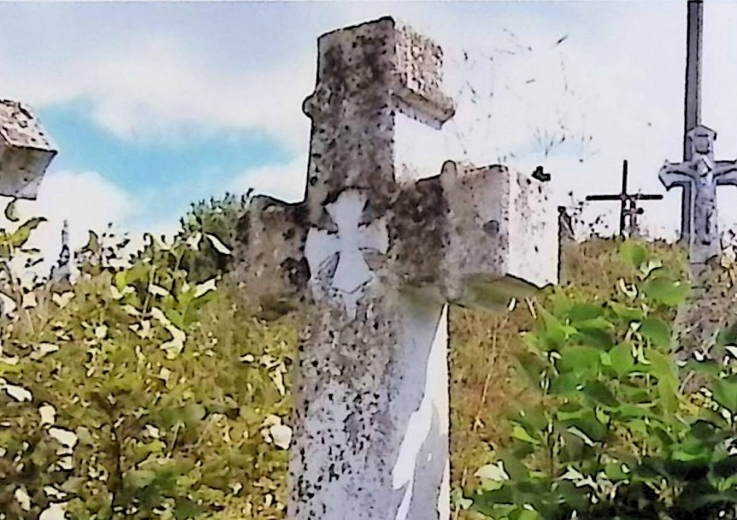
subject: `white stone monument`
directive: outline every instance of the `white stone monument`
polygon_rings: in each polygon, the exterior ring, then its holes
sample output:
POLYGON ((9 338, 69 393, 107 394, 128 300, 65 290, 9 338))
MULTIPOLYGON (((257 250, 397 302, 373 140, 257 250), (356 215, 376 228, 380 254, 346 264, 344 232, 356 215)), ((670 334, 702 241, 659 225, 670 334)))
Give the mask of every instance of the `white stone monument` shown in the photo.
POLYGON ((306 319, 299 346, 294 390, 293 441, 290 460, 288 517, 293 520, 435 520, 449 517, 449 420, 447 359, 449 303, 505 310, 511 300, 555 281, 558 257, 556 208, 548 198, 549 184, 498 166, 479 168, 448 161, 438 166, 439 174, 415 181, 397 173, 414 167, 398 157, 395 124, 399 118, 411 118, 439 129, 454 113, 453 102, 441 92, 442 51, 436 44, 387 18, 329 33, 320 37, 316 91, 303 104, 312 124, 306 195, 303 203, 287 204, 268 197, 256 197, 240 228, 247 286, 257 293, 264 290, 298 296, 304 303, 306 319))

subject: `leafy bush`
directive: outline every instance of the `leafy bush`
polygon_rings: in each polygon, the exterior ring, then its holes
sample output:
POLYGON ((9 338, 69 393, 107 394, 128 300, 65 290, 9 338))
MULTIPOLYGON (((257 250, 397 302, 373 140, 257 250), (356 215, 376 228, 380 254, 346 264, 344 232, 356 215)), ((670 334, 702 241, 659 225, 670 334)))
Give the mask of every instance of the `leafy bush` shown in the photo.
POLYGON ((483 488, 473 499, 473 509, 494 518, 514 520, 555 519, 717 519, 733 513, 737 498, 737 458, 735 421, 737 412, 737 356, 732 355, 721 361, 692 362, 687 368, 706 375, 709 389, 684 397, 679 388, 678 369, 671 354, 671 322, 674 308, 684 302, 689 290, 676 273, 662 267, 642 246, 626 242, 621 251, 632 267, 632 275, 618 282, 618 295, 605 302, 585 303, 567 294, 565 288, 556 289, 536 311, 536 327, 527 337, 527 349, 519 355, 520 369, 539 398, 518 408, 509 416, 513 442, 496 452, 496 461, 480 469, 483 488))
MULTIPOLYGON (((104 246, 95 234, 81 253, 81 277, 72 287, 55 287, 48 283, 28 283, 8 271, 1 290, 15 302, 15 309, 2 317, 0 371, 0 519, 36 519, 44 512, 60 512, 63 506, 72 520, 91 519, 282 518, 284 506, 284 479, 290 430, 283 422, 291 406, 289 372, 296 340, 295 328, 284 320, 264 325, 247 312, 247 302, 233 289, 218 289, 216 278, 195 284, 181 267, 182 259, 199 244, 179 238, 169 245, 150 237, 146 249, 124 268, 114 266, 116 246, 104 246)), ((11 233, 0 234, 0 256, 8 260, 21 253, 33 220, 11 233)))

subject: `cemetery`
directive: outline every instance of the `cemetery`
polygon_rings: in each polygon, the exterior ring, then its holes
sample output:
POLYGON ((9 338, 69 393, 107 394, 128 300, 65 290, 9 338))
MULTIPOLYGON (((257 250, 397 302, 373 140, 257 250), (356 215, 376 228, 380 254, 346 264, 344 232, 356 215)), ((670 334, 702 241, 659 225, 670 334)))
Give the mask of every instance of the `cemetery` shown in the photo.
POLYGON ((623 160, 620 193, 588 194, 586 202, 619 203, 619 226, 614 236, 577 236, 576 215, 552 199, 556 176, 541 166, 531 174, 503 164, 477 164, 449 156, 426 176, 407 149, 422 149, 427 131, 441 132, 455 117, 458 104, 444 88, 444 50, 431 38, 388 16, 341 28, 318 37, 316 83, 301 107, 311 126, 304 198, 294 203, 251 193, 193 204, 173 239, 147 235, 145 246, 122 263, 126 237, 91 232, 84 248, 73 250, 65 221, 59 257, 48 276, 31 279, 21 273, 39 256, 27 243, 45 218, 19 219, 16 201, 33 200, 57 151, 33 109, 18 101, 0 101, 0 194, 14 198, 4 210, 8 225, 0 233, 0 520, 245 519, 468 520, 737 519, 737 322, 733 321, 737 284, 737 262, 718 227, 718 186, 737 186, 737 160, 723 160, 715 148, 717 133, 700 121, 701 1, 688 1, 688 44, 682 161, 666 161, 655 175, 664 187, 661 193, 634 193, 628 188, 629 161, 623 160), (682 191, 679 242, 649 239, 638 224, 672 188, 682 191))

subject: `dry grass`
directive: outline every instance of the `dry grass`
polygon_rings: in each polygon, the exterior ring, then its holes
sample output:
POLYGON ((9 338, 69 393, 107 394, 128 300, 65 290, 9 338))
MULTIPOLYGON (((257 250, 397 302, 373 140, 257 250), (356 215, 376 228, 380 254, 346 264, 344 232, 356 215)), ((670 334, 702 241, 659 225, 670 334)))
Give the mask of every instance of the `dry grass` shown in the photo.
MULTIPOLYGON (((478 482, 473 476, 478 468, 489 462, 492 447, 504 447, 509 437, 505 419, 506 412, 516 403, 532 398, 515 373, 515 355, 523 344, 522 332, 530 330, 533 319, 528 305, 522 301, 513 312, 503 316, 455 308, 451 313, 450 378, 451 410, 451 486, 472 489, 478 482)), ((599 240, 566 246, 562 252, 561 285, 556 289, 593 303, 608 300, 615 296, 617 280, 629 274, 629 268, 618 256, 619 240, 599 240)), ((667 264, 685 268, 685 258, 681 249, 661 242, 646 244, 646 248, 667 264)), ((470 515, 455 513, 454 518, 474 518, 470 515)))

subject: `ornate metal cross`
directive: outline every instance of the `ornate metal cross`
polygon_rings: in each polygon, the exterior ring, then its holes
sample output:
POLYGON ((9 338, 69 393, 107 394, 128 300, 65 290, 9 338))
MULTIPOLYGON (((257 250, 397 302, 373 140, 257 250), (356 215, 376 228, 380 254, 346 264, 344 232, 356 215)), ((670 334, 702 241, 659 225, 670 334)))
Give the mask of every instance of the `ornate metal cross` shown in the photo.
POLYGON ((637 206, 638 201, 653 200, 661 200, 664 196, 657 194, 642 194, 638 193, 634 194, 628 193, 628 161, 624 159, 622 169, 622 185, 620 193, 616 194, 608 194, 590 195, 586 197, 586 201, 620 201, 619 236, 636 236, 638 229, 637 220, 639 215, 643 214, 643 210, 637 206))
POLYGON ((681 163, 671 163, 666 161, 659 174, 662 184, 669 190, 674 187, 688 186, 691 191, 690 207, 691 223, 690 227, 692 231, 689 240, 689 259, 691 264, 705 264, 720 253, 720 239, 718 229, 716 197, 716 188, 720 185, 737 185, 737 161, 714 161, 714 143, 717 136, 716 132, 700 124, 687 134, 691 159, 681 163))

